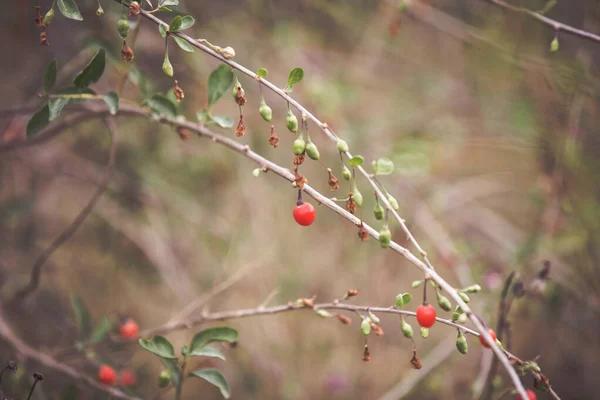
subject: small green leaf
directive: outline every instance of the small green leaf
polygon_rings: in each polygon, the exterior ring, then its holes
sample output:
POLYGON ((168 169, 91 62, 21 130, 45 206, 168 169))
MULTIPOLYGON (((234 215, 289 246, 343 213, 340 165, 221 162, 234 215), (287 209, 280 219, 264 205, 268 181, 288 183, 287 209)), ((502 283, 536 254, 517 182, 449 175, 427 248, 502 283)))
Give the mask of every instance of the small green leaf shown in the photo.
POLYGON ((61 13, 66 17, 75 20, 81 21, 83 18, 74 0, 57 0, 57 5, 61 13))
POLYGON ((161 336, 156 336, 151 339, 139 339, 139 343, 141 347, 150 352, 160 357, 167 359, 176 359, 177 357, 174 350, 173 345, 165 338, 161 336))
POLYGON ((402 296, 402 294, 398 294, 396 297, 396 307, 398 308, 402 308, 404 306, 404 302, 402 296))
POLYGON ((194 376, 205 380, 217 387, 220 391, 222 396, 226 399, 230 399, 230 389, 227 382, 225 378, 218 370, 214 369, 200 369, 194 371, 189 374, 189 376, 194 376))
POLYGON ((165 96, 161 94, 154 94, 151 98, 144 101, 144 104, 148 105, 152 110, 155 113, 159 115, 169 117, 173 117, 177 115, 177 106, 170 100, 165 96))
POLYGON ((189 356, 197 356, 212 357, 219 358, 225 361, 225 357, 218 349, 208 346, 201 349, 193 351, 188 353, 189 356))
POLYGON ((49 113, 49 121, 52 121, 58 117, 61 113, 65 105, 69 103, 69 99, 67 98, 52 98, 48 101, 49 113))
POLYGON ((393 163, 390 159, 386 158, 381 158, 377 160, 375 160, 373 165, 374 169, 374 173, 377 175, 388 175, 393 172, 394 168, 394 164, 393 163))
POLYGON ((188 42, 181 38, 174 36, 173 38, 179 47, 183 50, 187 52, 193 53, 195 51, 192 45, 191 46, 188 42))
POLYGON ((159 11, 166 12, 172 12, 172 9, 169 8, 164 6, 160 6, 159 9, 159 11))
POLYGON ((89 313, 85 305, 82 300, 79 296, 74 296, 71 302, 74 313, 76 323, 80 332, 83 337, 87 337, 91 329, 89 313))
POLYGON ((105 69, 105 65, 106 57, 104 49, 100 49, 92 59, 80 73, 75 77, 74 82, 75 86, 80 89, 86 88, 89 85, 98 81, 102 75, 105 69))
POLYGON ((268 70, 264 68, 259 68, 257 72, 257 76, 260 78, 265 78, 268 74, 268 70))
POLYGON ((368 313, 370 320, 376 324, 378 324, 380 323, 380 319, 374 314, 370 311, 368 313))
POLYGON ((411 302, 412 298, 411 294, 409 293, 404 293, 402 296, 403 303, 404 305, 408 305, 411 302))
POLYGON ((195 21, 195 19, 190 15, 186 15, 182 17, 181 18, 181 24, 178 30, 184 30, 189 28, 194 25, 195 21))
POLYGON ((364 162, 364 157, 360 156, 361 155, 356 155, 351 158, 348 163, 351 167, 357 167, 363 164, 364 162))
POLYGON ((162 6, 175 6, 179 5, 179 0, 164 0, 161 5, 162 6))
POLYGON ((299 82, 303 79, 304 73, 303 69, 299 67, 296 67, 291 70, 288 76, 288 81, 287 86, 285 90, 289 92, 293 91, 293 85, 299 82))
POLYGON ((188 355, 189 353, 189 348, 187 344, 183 344, 181 349, 181 353, 184 357, 188 355))
POLYGON ((211 72, 208 79, 208 108, 210 109, 232 86, 234 77, 233 73, 227 65, 222 64, 211 72))
POLYGON ((233 120, 226 116, 213 116, 212 115, 211 120, 212 121, 207 124, 212 124, 213 123, 219 126, 219 127, 227 129, 232 127, 233 125, 233 120))
POLYGON ((214 342, 227 342, 231 343, 237 341, 238 335, 238 331, 232 328, 223 326, 224 327, 215 327, 207 329, 197 333, 193 338, 190 347, 190 351, 193 352, 198 351, 208 344, 214 342))
POLYGON ((109 113, 114 116, 117 112, 119 107, 119 98, 117 94, 113 91, 114 92, 110 92, 104 96, 104 102, 108 105, 109 113))
POLYGON ((164 24, 159 24, 158 27, 159 32, 162 37, 165 38, 167 29, 164 24))
POLYGON ((182 24, 182 18, 181 16, 177 16, 170 22, 169 27, 169 32, 177 32, 180 28, 182 24))
POLYGON ((57 72, 57 63, 55 59, 50 62, 46 68, 44 76, 44 89, 46 93, 49 93, 54 87, 56 82, 57 72))
POLYGON ((329 318, 334 316, 329 312, 327 310, 321 309, 319 309, 314 312, 320 317, 323 318, 329 318))
POLYGON ((93 344, 100 342, 105 338, 106 338, 111 329, 113 325, 110 319, 105 316, 94 328, 89 338, 89 342, 93 344))

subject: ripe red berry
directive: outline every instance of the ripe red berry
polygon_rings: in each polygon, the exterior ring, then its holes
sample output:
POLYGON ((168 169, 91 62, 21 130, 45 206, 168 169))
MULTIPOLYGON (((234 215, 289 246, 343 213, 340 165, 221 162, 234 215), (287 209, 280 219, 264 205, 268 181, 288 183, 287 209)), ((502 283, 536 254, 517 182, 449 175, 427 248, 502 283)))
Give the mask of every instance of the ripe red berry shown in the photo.
POLYGON ((139 328, 137 323, 132 319, 127 319, 125 323, 123 323, 120 327, 120 332, 121 336, 125 338, 132 339, 137 338, 139 332, 139 328))
MULTIPOLYGON (((479 338, 481 344, 486 348, 490 348, 491 346, 487 343, 482 335, 480 335, 479 338)), ((488 332, 494 341, 496 341, 496 334, 494 330, 490 329, 489 328, 488 332)))
POLYGON ((419 306, 416 312, 416 317, 419 325, 426 328, 430 328, 434 324, 436 320, 436 312, 434 307, 428 304, 424 304, 419 306))
POLYGON ((123 386, 128 386, 126 387, 134 386, 136 382, 136 377, 133 372, 132 372, 128 370, 122 370, 120 374, 120 381, 123 386))
MULTIPOLYGON (((526 392, 529 400, 536 400, 537 398, 536 394, 531 390, 527 390, 526 392)), ((521 395, 517 394, 515 398, 517 400, 522 400, 522 399, 521 395)))
POLYGON ((315 208, 312 204, 303 202, 295 206, 293 210, 293 215, 295 220, 299 225, 303 226, 307 226, 311 225, 314 221, 316 217, 316 212, 315 208))
POLYGON ((98 375, 98 379, 103 383, 109 385, 111 385, 115 384, 116 380, 116 374, 115 370, 111 367, 107 365, 101 365, 99 369, 98 375))

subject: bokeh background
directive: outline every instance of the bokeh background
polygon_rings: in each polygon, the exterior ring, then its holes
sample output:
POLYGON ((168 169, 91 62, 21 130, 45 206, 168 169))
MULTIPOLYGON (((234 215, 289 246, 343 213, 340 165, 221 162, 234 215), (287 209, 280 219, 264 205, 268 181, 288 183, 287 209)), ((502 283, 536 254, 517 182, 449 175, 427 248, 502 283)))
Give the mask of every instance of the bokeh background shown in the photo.
MULTIPOLYGON (((458 287, 479 282, 485 290, 473 297, 473 307, 494 327, 503 282, 513 270, 529 291, 512 305, 510 349, 523 359, 537 359, 563 400, 598 398, 600 285, 600 152, 598 110, 600 44, 559 33, 560 51, 548 51, 555 31, 530 19, 477 0, 416 0, 402 13, 394 1, 290 0, 182 1, 177 10, 197 18, 190 35, 236 49, 236 60, 251 69, 268 68, 270 80, 283 87, 290 68, 303 66, 305 77, 292 94, 339 134, 368 161, 384 156, 394 160, 396 171, 381 180, 399 201, 401 214, 442 275, 458 287), (551 262, 550 279, 542 284, 536 277, 546 259, 551 262)), ((352 303, 389 307, 399 292, 411 292, 418 303, 420 292, 409 287, 421 274, 398 254, 381 250, 376 242, 359 243, 355 227, 321 207, 311 228, 300 228, 291 218, 296 192, 273 173, 252 177, 253 163, 204 139, 180 140, 174 130, 140 118, 118 117, 120 137, 115 175, 106 193, 76 235, 52 256, 45 268, 40 288, 23 304, 8 304, 15 291, 27 282, 34 258, 68 225, 90 197, 107 160, 108 134, 101 120, 80 124, 45 145, 0 154, 0 276, 4 316, 24 342, 93 377, 98 359, 137 373, 137 391, 143 398, 172 398, 172 393, 157 397, 156 378, 162 365, 138 346, 103 342, 92 349, 76 350, 80 337, 70 304, 77 295, 85 304, 93 321, 133 317, 145 329, 163 324, 216 285, 235 276, 242 278, 208 303, 210 311, 256 307, 269 297, 272 305, 314 295, 327 302, 355 287, 361 293, 352 303)), ((467 399, 480 392, 491 357, 472 337, 468 356, 454 350, 455 330, 437 324, 427 340, 416 338, 424 369, 416 372, 410 365, 412 343, 402 337, 398 317, 382 316, 383 338, 370 337, 371 363, 362 362, 363 339, 357 316, 349 327, 307 311, 231 321, 240 334, 238 347, 226 351, 227 362, 208 360, 201 365, 219 368, 229 380, 235 399, 467 399)), ((121 43, 115 26, 122 8, 114 1, 100 0, 106 15, 96 17, 97 1, 78 1, 85 20, 78 23, 58 15, 48 30, 49 47, 40 46, 33 18, 36 3, 48 10, 51 0, 3 0, 0 4, 1 61, 0 109, 39 105, 44 66, 54 57, 59 61, 59 84, 66 86, 100 45, 112 54, 104 77, 92 87, 100 94, 113 90, 126 70, 119 57, 121 43)), ((122 96, 137 101, 154 92, 170 92, 174 83, 160 71, 165 47, 155 25, 143 20, 134 55, 136 59, 122 96)), ((269 128, 256 111, 260 99, 256 82, 240 76, 249 100, 244 112, 248 134, 239 140, 290 169, 292 135, 284 128, 285 102, 265 91, 281 142, 275 151, 267 143, 269 128)), ((179 110, 191 120, 206 103, 206 77, 219 63, 202 53, 186 54, 172 45, 169 54, 186 97, 179 110)), ((560 0, 547 16, 596 33, 600 32, 600 7, 595 0, 560 0)), ((108 397, 50 370, 41 370, 46 376, 34 399, 104 399, 108 397)), ((308 162, 302 167, 311 185, 328 193, 326 166, 340 176, 337 152, 311 124, 312 137, 321 150, 321 163, 308 162)), ((22 135, 29 115, 0 115, 0 142, 22 135)), ((36 363, 21 363, 20 373, 4 380, 6 392, 23 397, 36 363)), ((207 383, 189 381, 184 399, 219 399, 219 392, 207 383)), ((227 94, 214 112, 237 119, 238 108, 227 94)), ((365 182, 358 182, 365 196, 364 219, 372 224, 373 199, 365 182)), ((177 348, 190 340, 197 328, 167 334, 177 348)), ((19 358, 9 343, 0 342, 0 361, 19 358)), ((546 0, 510 1, 534 10, 543 9, 546 0)), ((494 398, 507 387, 508 378, 500 373, 494 398)), ((411 248, 396 225, 392 224, 394 239, 411 248)), ((345 185, 334 195, 344 198, 345 185)))

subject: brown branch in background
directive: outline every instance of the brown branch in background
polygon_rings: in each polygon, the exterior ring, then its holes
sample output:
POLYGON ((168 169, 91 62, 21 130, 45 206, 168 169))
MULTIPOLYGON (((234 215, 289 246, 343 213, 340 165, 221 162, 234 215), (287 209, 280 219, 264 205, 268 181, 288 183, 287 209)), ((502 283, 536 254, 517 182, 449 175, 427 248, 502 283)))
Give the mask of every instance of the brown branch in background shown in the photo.
POLYGON ((560 31, 596 42, 600 43, 600 36, 562 23, 549 18, 538 12, 509 4, 502 0, 481 0, 490 3, 507 10, 527 15, 542 23, 551 27, 556 31, 560 31))
POLYGON ((73 236, 92 211, 98 201, 107 188, 115 164, 117 144, 117 128, 114 118, 106 118, 105 122, 109 131, 111 139, 111 144, 108 162, 101 177, 95 192, 86 205, 76 217, 66 230, 61 233, 44 252, 42 252, 33 264, 29 283, 17 291, 14 297, 13 301, 21 301, 38 288, 43 267, 52 254, 73 236))
POLYGON ((75 382, 80 383, 104 392, 108 393, 115 398, 130 400, 141 400, 140 398, 128 395, 119 389, 101 384, 93 378, 83 374, 77 369, 62 363, 47 355, 31 347, 23 341, 12 331, 4 317, 2 310, 0 308, 0 337, 10 344, 21 355, 25 358, 36 362, 49 369, 56 371, 69 377, 75 382))

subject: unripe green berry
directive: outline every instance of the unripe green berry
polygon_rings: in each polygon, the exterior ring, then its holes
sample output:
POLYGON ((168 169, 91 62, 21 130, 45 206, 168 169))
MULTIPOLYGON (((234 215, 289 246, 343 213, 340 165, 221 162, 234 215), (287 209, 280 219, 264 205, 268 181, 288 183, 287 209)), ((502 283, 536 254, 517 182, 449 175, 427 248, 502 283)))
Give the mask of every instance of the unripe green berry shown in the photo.
POLYGON ((371 322, 369 318, 363 318, 362 322, 361 323, 361 330, 364 336, 368 336, 371 330, 371 326, 370 324, 371 322))
POLYGON ((352 191, 352 196, 357 206, 362 206, 363 202, 363 195, 357 188, 355 184, 352 191))
POLYGON ((49 25, 51 24, 54 18, 55 14, 55 12, 53 8, 51 8, 45 15, 43 20, 44 24, 48 26, 49 25))
POLYGON ((286 126, 292 133, 296 133, 298 129, 298 122, 297 118, 289 108, 288 111, 286 118, 286 126))
POLYGON ((440 307, 441 308, 445 311, 451 311, 452 307, 452 305, 448 298, 442 295, 438 292, 437 295, 437 300, 440 307))
POLYGON ((458 336, 456 342, 456 346, 460 353, 465 354, 467 354, 468 350, 468 345, 466 337, 463 334, 459 329, 458 331, 458 336))
POLYGON ((425 339, 427 339, 429 335, 429 329, 424 327, 421 327, 420 330, 421 336, 425 339))
POLYGON ((126 38, 128 36, 130 29, 130 25, 128 20, 126 19, 119 19, 117 23, 117 28, 119 33, 122 38, 126 38))
POLYGON ((170 62, 168 55, 166 52, 162 68, 163 71, 167 76, 172 77, 174 72, 172 64, 170 62))
POLYGON ((342 139, 338 139, 337 142, 337 147, 340 152, 348 152, 349 150, 348 144, 343 140, 342 139))
POLYGON ((559 42, 557 37, 555 37, 551 43, 550 47, 550 51, 553 52, 554 52, 558 51, 559 47, 559 42))
POLYGON ((404 337, 408 338, 412 338, 413 336, 413 329, 411 325, 402 319, 401 327, 404 337))
POLYGON ((293 146, 293 151, 295 155, 300 155, 304 153, 306 148, 306 144, 304 139, 301 136, 294 141, 293 146))
POLYGON ((97 16, 101 16, 104 15, 104 11, 100 4, 98 6, 98 10, 97 8, 96 13, 97 16))
POLYGON ((309 139, 307 143, 306 142, 306 146, 305 150, 308 157, 314 160, 319 160, 320 156, 320 155, 319 151, 316 145, 309 139))
POLYGON ((379 241, 381 248, 385 248, 389 247, 391 240, 391 232, 387 224, 385 224, 381 229, 379 233, 379 241))
POLYGON ((481 291, 481 286, 477 284, 475 284, 462 289, 462 292, 469 293, 477 293, 481 291))
POLYGON ((374 215, 377 220, 382 220, 384 216, 384 210, 382 206, 378 203, 376 203, 374 210, 374 215))
POLYGON ((397 201, 394 197, 389 194, 387 194, 387 199, 390 204, 391 205, 393 209, 397 211, 399 209, 399 205, 397 201))
POLYGON ((264 98, 261 98, 261 103, 259 108, 259 112, 263 119, 268 122, 271 121, 272 117, 272 109, 265 103, 264 98))
POLYGON ((343 164, 342 173, 342 177, 345 179, 343 180, 349 181, 351 178, 351 171, 344 165, 343 164))
POLYGON ((333 315, 326 310, 322 309, 318 309, 317 311, 316 309, 316 313, 319 317, 324 318, 329 318, 333 316, 333 315))
POLYGON ((470 299, 468 295, 467 294, 460 291, 459 290, 458 294, 465 303, 469 303, 470 301, 470 299))
POLYGON ((414 288, 418 288, 423 282, 423 280, 416 280, 411 283, 411 287, 414 288))
POLYGON ((161 388, 166 388, 171 382, 171 375, 170 371, 166 370, 161 371, 158 381, 158 386, 161 388))

